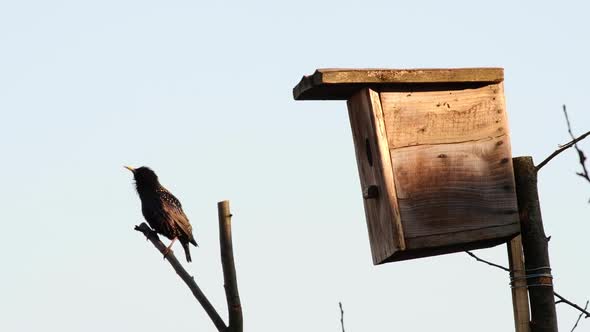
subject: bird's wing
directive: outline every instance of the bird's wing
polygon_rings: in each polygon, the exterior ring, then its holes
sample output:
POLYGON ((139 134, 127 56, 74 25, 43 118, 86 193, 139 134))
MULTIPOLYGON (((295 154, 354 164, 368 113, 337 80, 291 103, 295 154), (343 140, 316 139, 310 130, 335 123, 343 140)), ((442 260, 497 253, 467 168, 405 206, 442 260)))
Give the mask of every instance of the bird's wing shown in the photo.
POLYGON ((157 232, 168 237, 173 236, 173 223, 168 220, 168 216, 167 212, 163 209, 159 207, 153 206, 145 206, 141 209, 146 220, 153 229, 157 232))
POLYGON ((180 201, 173 195, 169 191, 164 191, 160 193, 163 204, 163 208, 166 213, 170 216, 170 221, 180 228, 180 230, 190 239, 188 240, 193 240, 192 229, 188 219, 184 213, 180 201))

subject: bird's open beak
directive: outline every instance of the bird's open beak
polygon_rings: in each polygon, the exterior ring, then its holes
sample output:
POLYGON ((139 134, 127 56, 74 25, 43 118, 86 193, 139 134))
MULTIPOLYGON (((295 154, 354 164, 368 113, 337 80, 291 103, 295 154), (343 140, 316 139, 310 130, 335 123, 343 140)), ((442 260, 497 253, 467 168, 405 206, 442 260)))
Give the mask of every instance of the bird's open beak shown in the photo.
POLYGON ((132 167, 128 166, 124 166, 124 168, 125 168, 132 172, 135 172, 135 169, 132 167))

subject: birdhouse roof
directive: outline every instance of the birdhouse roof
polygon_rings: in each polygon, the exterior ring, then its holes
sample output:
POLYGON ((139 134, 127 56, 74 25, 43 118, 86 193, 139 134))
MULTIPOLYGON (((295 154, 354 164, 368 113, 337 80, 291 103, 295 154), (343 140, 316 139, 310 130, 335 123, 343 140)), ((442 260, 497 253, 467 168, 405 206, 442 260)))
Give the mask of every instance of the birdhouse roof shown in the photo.
POLYGON ((295 100, 346 100, 357 91, 363 88, 386 89, 410 89, 418 87, 425 88, 446 85, 461 85, 498 83, 504 80, 503 68, 470 68, 448 69, 342 69, 317 69, 312 75, 304 76, 294 88, 293 93, 295 100))

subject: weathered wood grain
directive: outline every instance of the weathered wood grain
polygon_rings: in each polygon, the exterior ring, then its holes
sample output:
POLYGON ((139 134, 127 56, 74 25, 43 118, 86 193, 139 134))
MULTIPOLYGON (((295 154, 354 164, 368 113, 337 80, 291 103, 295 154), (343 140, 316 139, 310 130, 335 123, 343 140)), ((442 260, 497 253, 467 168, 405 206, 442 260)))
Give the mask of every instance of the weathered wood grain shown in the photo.
POLYGON ((505 136, 464 143, 413 146, 391 150, 394 178, 405 238, 410 246, 409 239, 422 238, 421 245, 429 247, 464 242, 473 242, 490 238, 486 235, 479 238, 474 236, 461 240, 462 233, 472 230, 489 229, 490 234, 499 238, 512 236, 518 233, 518 210, 515 198, 515 188, 512 167, 511 153, 507 134, 505 136), (428 244, 430 236, 433 242, 428 244))
POLYGON ((405 242, 404 235, 398 203, 393 174, 393 168, 391 162, 390 148, 387 143, 386 129, 384 119, 384 115, 382 110, 380 97, 378 93, 373 90, 368 89, 369 96, 371 104, 370 112, 375 130, 377 139, 377 148, 379 149, 380 163, 378 167, 382 173, 384 190, 387 194, 393 216, 392 222, 394 227, 394 232, 395 240, 397 240, 396 247, 401 250, 405 250, 405 242))
POLYGON ((426 144, 435 144, 454 143, 479 140, 486 138, 502 136, 508 134, 508 123, 505 110, 503 83, 498 83, 474 89, 434 91, 404 92, 380 92, 388 140, 390 148, 395 148, 426 144))
POLYGON ((451 85, 477 83, 500 83, 504 77, 502 68, 459 68, 457 69, 317 69, 312 75, 304 76, 298 84, 293 88, 293 95, 296 100, 345 100, 363 88, 371 88, 379 90, 386 88, 403 88, 413 85, 434 85, 439 84, 451 85))
POLYGON ((375 264, 380 263, 397 250, 403 250, 405 246, 393 180, 391 161, 388 147, 378 93, 369 89, 363 89, 349 99, 348 107, 362 191, 365 197, 364 203, 373 260, 375 264))
POLYGON ((443 254, 492 247, 506 242, 518 234, 518 224, 508 224, 495 227, 485 227, 477 229, 472 229, 454 233, 446 233, 420 237, 408 238, 406 240, 407 250, 395 253, 389 261, 396 261, 421 257, 433 256, 443 254))

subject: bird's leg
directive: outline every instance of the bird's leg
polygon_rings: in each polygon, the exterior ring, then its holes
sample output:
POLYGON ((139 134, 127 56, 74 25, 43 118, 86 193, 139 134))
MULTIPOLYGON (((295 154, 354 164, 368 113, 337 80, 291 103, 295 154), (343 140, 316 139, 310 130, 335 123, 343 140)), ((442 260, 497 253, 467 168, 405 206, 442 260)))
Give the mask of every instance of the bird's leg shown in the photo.
POLYGON ((164 260, 168 254, 172 251, 171 248, 176 240, 177 240, 177 237, 175 237, 171 242, 169 246, 165 249, 164 254, 164 260))

